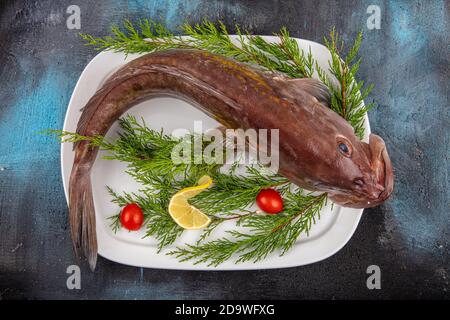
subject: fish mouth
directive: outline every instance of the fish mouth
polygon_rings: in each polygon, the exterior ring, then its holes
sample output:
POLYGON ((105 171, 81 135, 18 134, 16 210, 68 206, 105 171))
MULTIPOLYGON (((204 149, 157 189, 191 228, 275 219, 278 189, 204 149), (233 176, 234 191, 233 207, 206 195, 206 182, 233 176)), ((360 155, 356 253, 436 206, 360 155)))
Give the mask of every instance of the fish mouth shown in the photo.
POLYGON ((370 134, 369 139, 369 144, 363 143, 363 147, 368 159, 369 159, 371 172, 370 177, 371 183, 364 184, 362 192, 352 192, 344 194, 340 193, 330 194, 330 199, 334 202, 345 207, 360 208, 367 208, 377 206, 389 198, 393 190, 394 182, 394 177, 392 164, 388 154, 384 140, 376 134, 370 134))

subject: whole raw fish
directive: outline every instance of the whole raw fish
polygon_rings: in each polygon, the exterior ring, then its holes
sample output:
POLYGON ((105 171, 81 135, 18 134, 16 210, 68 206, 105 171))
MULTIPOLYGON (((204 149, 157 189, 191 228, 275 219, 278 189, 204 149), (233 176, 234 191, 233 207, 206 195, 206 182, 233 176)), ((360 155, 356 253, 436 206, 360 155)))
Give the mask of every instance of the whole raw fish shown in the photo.
MULTIPOLYGON (((125 112, 135 104, 154 96, 171 95, 187 100, 227 128, 236 129, 279 129, 279 172, 296 184, 307 189, 327 192, 332 201, 344 206, 359 208, 373 207, 385 201, 393 191, 393 169, 383 140, 378 135, 370 135, 369 144, 360 141, 349 124, 329 107, 330 94, 326 86, 314 79, 290 79, 272 75, 221 56, 198 50, 169 50, 145 55, 128 63, 112 75, 95 94, 84 107, 77 128, 77 133, 88 136, 105 135, 113 123, 125 112)), ((95 215, 91 184, 91 172, 98 150, 85 141, 75 143, 75 157, 69 184, 69 212, 73 244, 77 255, 82 250, 94 270, 97 257, 97 248, 95 215)))

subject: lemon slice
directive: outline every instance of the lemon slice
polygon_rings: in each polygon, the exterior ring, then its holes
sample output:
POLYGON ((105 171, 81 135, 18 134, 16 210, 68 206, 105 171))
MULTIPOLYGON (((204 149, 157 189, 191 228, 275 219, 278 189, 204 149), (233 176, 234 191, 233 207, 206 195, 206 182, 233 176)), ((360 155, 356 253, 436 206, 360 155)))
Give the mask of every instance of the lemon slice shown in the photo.
POLYGON ((171 199, 169 205, 169 213, 175 222, 180 226, 185 229, 191 230, 204 228, 210 224, 211 220, 208 216, 195 207, 188 203, 188 199, 189 199, 195 196, 211 186, 213 180, 208 176, 204 176, 199 179, 197 186, 185 188, 176 193, 171 199))

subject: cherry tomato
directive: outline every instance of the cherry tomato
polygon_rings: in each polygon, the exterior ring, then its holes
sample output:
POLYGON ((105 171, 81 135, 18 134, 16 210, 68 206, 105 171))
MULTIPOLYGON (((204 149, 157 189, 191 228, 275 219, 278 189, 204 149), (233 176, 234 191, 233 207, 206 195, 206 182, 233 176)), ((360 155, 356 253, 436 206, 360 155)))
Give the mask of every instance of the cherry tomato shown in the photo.
POLYGON ((123 208, 123 209, 120 215, 120 218, 121 224, 124 228, 128 230, 133 231, 139 230, 143 223, 144 219, 143 211, 142 210, 137 204, 132 203, 127 205, 123 208))
POLYGON ((279 193, 276 190, 272 189, 262 189, 258 194, 256 198, 256 202, 259 208, 265 212, 267 213, 274 214, 281 212, 283 209, 283 200, 279 193))

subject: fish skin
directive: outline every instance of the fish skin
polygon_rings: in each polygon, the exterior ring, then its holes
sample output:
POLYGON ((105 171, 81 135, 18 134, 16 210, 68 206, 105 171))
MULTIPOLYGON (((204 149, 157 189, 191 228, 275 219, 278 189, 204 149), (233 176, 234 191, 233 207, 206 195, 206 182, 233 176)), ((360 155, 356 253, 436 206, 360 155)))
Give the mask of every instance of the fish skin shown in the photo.
MULTIPOLYGON (((77 133, 86 136, 105 135, 113 123, 127 110, 143 100, 162 95, 171 95, 185 99, 229 129, 279 129, 279 172, 296 184, 306 189, 328 192, 331 200, 345 206, 359 208, 376 206, 388 198, 393 188, 393 171, 384 142, 380 137, 371 134, 369 144, 360 141, 355 135, 351 126, 341 117, 327 106, 329 98, 328 90, 319 81, 311 79, 291 79, 271 75, 222 56, 198 50, 173 49, 144 55, 128 63, 111 75, 84 107, 77 128, 77 133), (344 142, 352 152, 350 157, 343 155, 337 146, 344 142)), ((85 140, 74 144, 75 157, 69 184, 69 213, 73 245, 76 254, 86 256, 93 271, 95 267, 97 254, 97 245, 95 229, 95 216, 90 177, 92 167, 99 149, 91 146, 85 140)))

